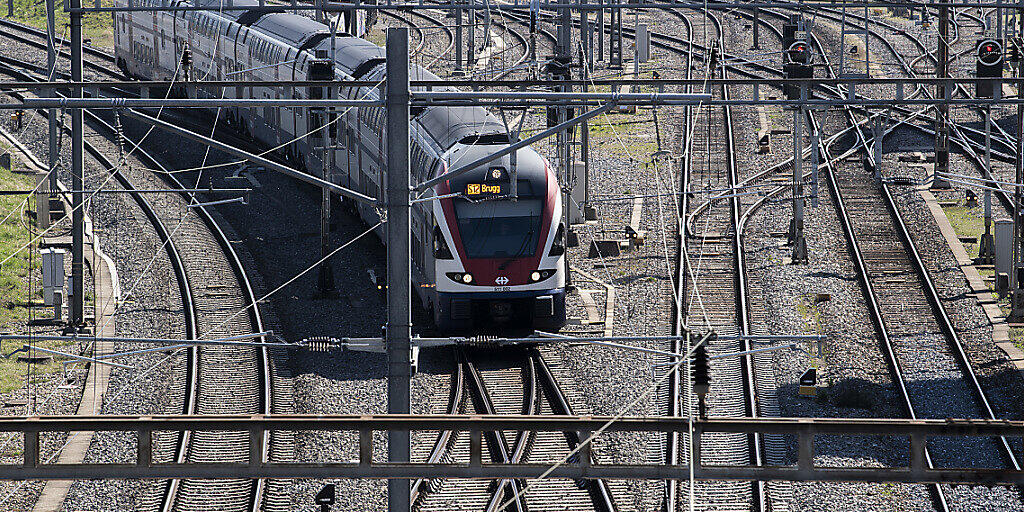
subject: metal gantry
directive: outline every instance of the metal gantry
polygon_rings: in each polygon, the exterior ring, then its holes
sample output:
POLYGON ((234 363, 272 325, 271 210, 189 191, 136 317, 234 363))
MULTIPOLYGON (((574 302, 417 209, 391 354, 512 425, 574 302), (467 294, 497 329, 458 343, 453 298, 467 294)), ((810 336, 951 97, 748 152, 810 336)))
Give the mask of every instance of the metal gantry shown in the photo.
MULTIPOLYGON (((1019 127, 1024 128, 1023 98, 963 98, 952 94, 960 80, 949 77, 949 9, 991 5, 987 2, 919 2, 915 8, 939 10, 936 78, 890 79, 851 76, 833 79, 594 80, 587 71, 594 63, 590 12, 597 15, 597 61, 605 58, 605 14, 609 14, 608 52, 609 68, 622 68, 622 9, 680 8, 680 3, 540 2, 530 6, 530 56, 536 61, 535 31, 539 9, 559 12, 558 58, 572 60, 572 10, 578 10, 583 64, 579 80, 563 80, 556 92, 525 90, 545 83, 468 80, 436 81, 428 84, 508 88, 512 91, 413 91, 409 76, 408 28, 392 28, 387 31, 387 75, 383 105, 386 109, 387 187, 381 199, 334 184, 326 168, 318 178, 133 110, 148 107, 256 106, 333 108, 382 105, 371 100, 341 100, 326 94, 319 100, 85 98, 82 53, 82 15, 95 12, 186 11, 210 8, 166 5, 83 6, 81 0, 65 0, 65 9, 70 15, 71 84, 71 98, 42 98, 1 105, 0 109, 47 108, 50 113, 50 168, 57 166, 56 109, 71 110, 72 242, 71 325, 85 326, 83 248, 84 241, 83 108, 115 108, 134 118, 322 188, 321 232, 329 232, 331 194, 378 205, 386 210, 388 310, 384 340, 388 367, 388 414, 380 417, 278 417, 226 418, 197 417, 0 419, 0 431, 26 432, 24 466, 0 466, 0 478, 53 478, 316 477, 389 478, 389 511, 409 510, 409 478, 454 477, 485 478, 534 478, 547 468, 528 464, 484 464, 476 458, 467 465, 410 463, 410 430, 544 430, 592 432, 601 430, 679 432, 693 428, 696 439, 708 432, 786 433, 799 435, 799 456, 796 467, 753 466, 721 468, 703 466, 698 462, 676 467, 591 464, 589 443, 580 443, 579 463, 567 463, 550 475, 565 478, 685 478, 720 479, 940 482, 1021 484, 1024 474, 1015 470, 926 468, 923 449, 927 436, 954 435, 989 436, 1024 434, 1024 423, 974 420, 887 420, 622 418, 530 417, 409 417, 411 365, 410 222, 411 195, 552 135, 558 136, 561 174, 567 183, 573 163, 566 135, 582 124, 582 141, 586 144, 586 122, 618 105, 775 105, 793 108, 793 216, 794 262, 808 259, 804 236, 803 125, 808 108, 846 107, 936 106, 934 187, 950 186, 943 177, 949 170, 949 107, 959 105, 1017 104, 1019 127), (554 107, 558 112, 557 125, 420 184, 409 181, 409 116, 411 106, 470 104, 489 106, 554 107), (354 464, 278 464, 253 455, 248 464, 163 465, 152 462, 150 435, 155 430, 219 430, 249 430, 256 455, 267 430, 358 430, 361 460, 354 464), (139 460, 133 465, 42 465, 38 461, 39 433, 75 430, 137 431, 139 460), (814 434, 903 435, 910 438, 910 467, 902 469, 815 468, 813 461, 814 434), (897 83, 936 87, 936 98, 901 97, 880 99, 814 97, 814 88, 897 83), (753 92, 728 101, 705 94, 653 93, 610 93, 590 91, 587 86, 625 84, 659 87, 719 83, 753 92), (371 461, 373 430, 388 431, 388 463, 371 461), (758 88, 783 84, 799 88, 798 98, 762 99, 758 88)), ((475 26, 480 11, 524 9, 525 3, 454 2, 456 71, 473 69, 475 26), (466 57, 463 64, 463 14, 468 15, 466 57)), ((1011 281, 1013 317, 1024 318, 1024 293, 1019 285, 1024 248, 1021 187, 1014 192, 1015 238, 1011 281)), ((349 13, 355 9, 378 10, 439 9, 436 4, 387 2, 378 4, 292 3, 290 9, 349 13)), ((691 6, 712 9, 744 9, 753 11, 754 49, 759 48, 759 9, 792 5, 781 1, 741 2, 713 1, 691 6)), ((1017 137, 1016 183, 1024 183, 1024 137, 1017 137)), ((906 7, 904 2, 846 2, 843 7, 906 7)), ((241 82, 191 82, 180 87, 237 87, 241 82)), ((276 10, 261 1, 259 6, 219 5, 220 10, 276 10)), ((997 19, 1002 32, 1001 9, 1018 9, 1024 17, 1024 2, 1002 2, 997 19)), ((801 9, 835 4, 830 0, 806 0, 801 9)), ((48 32, 53 42, 53 0, 48 0, 48 32)), ((0 86, 45 89, 53 83, 0 86)), ((336 143, 322 129, 325 152, 336 143)), ((159 83, 129 83, 125 86, 159 87, 159 83)), ((56 59, 52 46, 47 55, 51 70, 56 59)), ((329 289, 329 276, 320 275, 322 289, 329 289)), ((986 149, 990 149, 990 129, 986 121, 986 149)), ((696 440, 693 458, 699 462, 699 444, 696 440)), ((568 210, 571 200, 567 190, 563 202, 568 210)), ((1003 81, 1021 86, 1020 77, 1003 81)), ((881 151, 880 134, 874 149, 881 151)))

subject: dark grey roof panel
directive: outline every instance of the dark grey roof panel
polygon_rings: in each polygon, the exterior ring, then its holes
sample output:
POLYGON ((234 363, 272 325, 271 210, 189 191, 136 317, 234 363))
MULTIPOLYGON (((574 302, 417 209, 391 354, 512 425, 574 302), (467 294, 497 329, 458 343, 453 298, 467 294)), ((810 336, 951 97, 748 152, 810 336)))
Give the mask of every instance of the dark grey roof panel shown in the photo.
POLYGON ((426 108, 417 120, 441 148, 446 150, 458 142, 468 137, 506 133, 504 126, 497 118, 480 107, 452 107, 439 106, 426 108))
MULTIPOLYGON (((195 0, 195 6, 207 7, 214 11, 221 7, 232 6, 238 7, 242 6, 247 7, 259 6, 259 0, 195 0)), ((237 19, 249 11, 235 10, 218 11, 219 15, 232 19, 237 19)))
MULTIPOLYGON (((335 47, 334 60, 341 70, 350 75, 363 63, 375 59, 383 59, 385 55, 384 48, 378 46, 367 40, 348 36, 342 37, 338 36, 335 41, 335 47)), ((315 48, 329 51, 331 47, 331 39, 327 38, 319 43, 315 48)))
MULTIPOLYGON (((524 147, 516 151, 516 167, 518 180, 530 181, 533 196, 545 196, 547 189, 547 172, 544 159, 533 149, 529 147, 524 147)), ((511 157, 507 155, 484 165, 477 167, 470 171, 455 178, 451 179, 450 190, 457 191, 465 190, 466 184, 476 182, 485 182, 489 180, 489 169, 493 167, 503 167, 507 169, 511 166, 511 157)), ((454 152, 451 156, 456 168, 462 163, 472 162, 503 149, 505 145, 470 145, 454 152)))
POLYGON ((278 39, 290 43, 296 47, 300 47, 303 43, 316 34, 328 32, 326 26, 309 18, 299 15, 287 14, 271 14, 263 17, 253 24, 253 27, 278 39))

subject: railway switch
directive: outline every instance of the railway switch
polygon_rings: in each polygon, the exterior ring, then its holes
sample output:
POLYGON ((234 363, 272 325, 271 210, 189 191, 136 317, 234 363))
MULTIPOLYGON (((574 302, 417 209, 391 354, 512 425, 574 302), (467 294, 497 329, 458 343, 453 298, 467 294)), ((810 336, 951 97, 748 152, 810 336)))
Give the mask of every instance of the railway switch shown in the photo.
MULTIPOLYGON (((978 78, 1002 78, 1003 74, 1004 55, 1002 43, 995 39, 985 39, 978 42, 976 50, 976 69, 978 78)), ((976 88, 976 96, 979 98, 993 98, 997 83, 994 79, 989 81, 978 81, 976 88)))

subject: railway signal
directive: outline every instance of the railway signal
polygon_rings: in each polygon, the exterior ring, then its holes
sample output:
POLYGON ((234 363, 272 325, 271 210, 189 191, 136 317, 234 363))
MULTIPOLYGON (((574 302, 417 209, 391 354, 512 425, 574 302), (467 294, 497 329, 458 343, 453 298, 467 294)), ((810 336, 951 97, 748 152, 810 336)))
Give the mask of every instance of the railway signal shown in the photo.
MULTIPOLYGON (((545 64, 545 72, 552 82, 571 80, 571 57, 567 56, 554 56, 545 64)), ((546 111, 547 113, 547 127, 550 128, 560 124, 558 113, 561 107, 553 106, 549 106, 546 111)), ((551 86, 552 91, 556 92, 560 92, 562 86, 556 84, 551 86)), ((566 119, 573 117, 571 109, 567 109, 566 119)))
MULTIPOLYGON (((813 78, 813 67, 811 63, 810 48, 806 41, 798 40, 788 46, 784 53, 786 62, 783 67, 785 78, 790 79, 808 79, 813 78)), ((784 91, 786 98, 790 100, 796 100, 801 98, 801 85, 784 84, 784 91)))
MULTIPOLYGON (((976 50, 976 69, 978 78, 1002 78, 1003 74, 1004 53, 1002 43, 994 39, 985 39, 978 42, 976 50)), ((976 91, 976 96, 980 98, 990 98, 994 97, 995 81, 978 81, 976 91)))
POLYGON ((693 391, 698 395, 699 413, 700 417, 706 417, 706 396, 709 392, 711 379, 710 375, 709 358, 705 344, 701 345, 693 350, 691 357, 691 376, 693 387, 693 391))
POLYGON ((796 14, 791 16, 789 21, 782 26, 782 46, 785 48, 789 48, 792 44, 796 42, 796 33, 799 29, 800 15, 796 14))

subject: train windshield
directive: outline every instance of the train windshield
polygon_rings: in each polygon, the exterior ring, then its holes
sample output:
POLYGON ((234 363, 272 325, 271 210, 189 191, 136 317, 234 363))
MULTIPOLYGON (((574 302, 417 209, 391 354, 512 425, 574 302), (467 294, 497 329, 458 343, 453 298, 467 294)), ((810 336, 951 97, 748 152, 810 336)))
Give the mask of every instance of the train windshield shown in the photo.
POLYGON ((542 212, 543 208, 542 199, 526 197, 514 202, 506 200, 488 200, 477 202, 457 200, 455 207, 462 242, 468 258, 516 258, 534 255, 540 234, 542 212))

